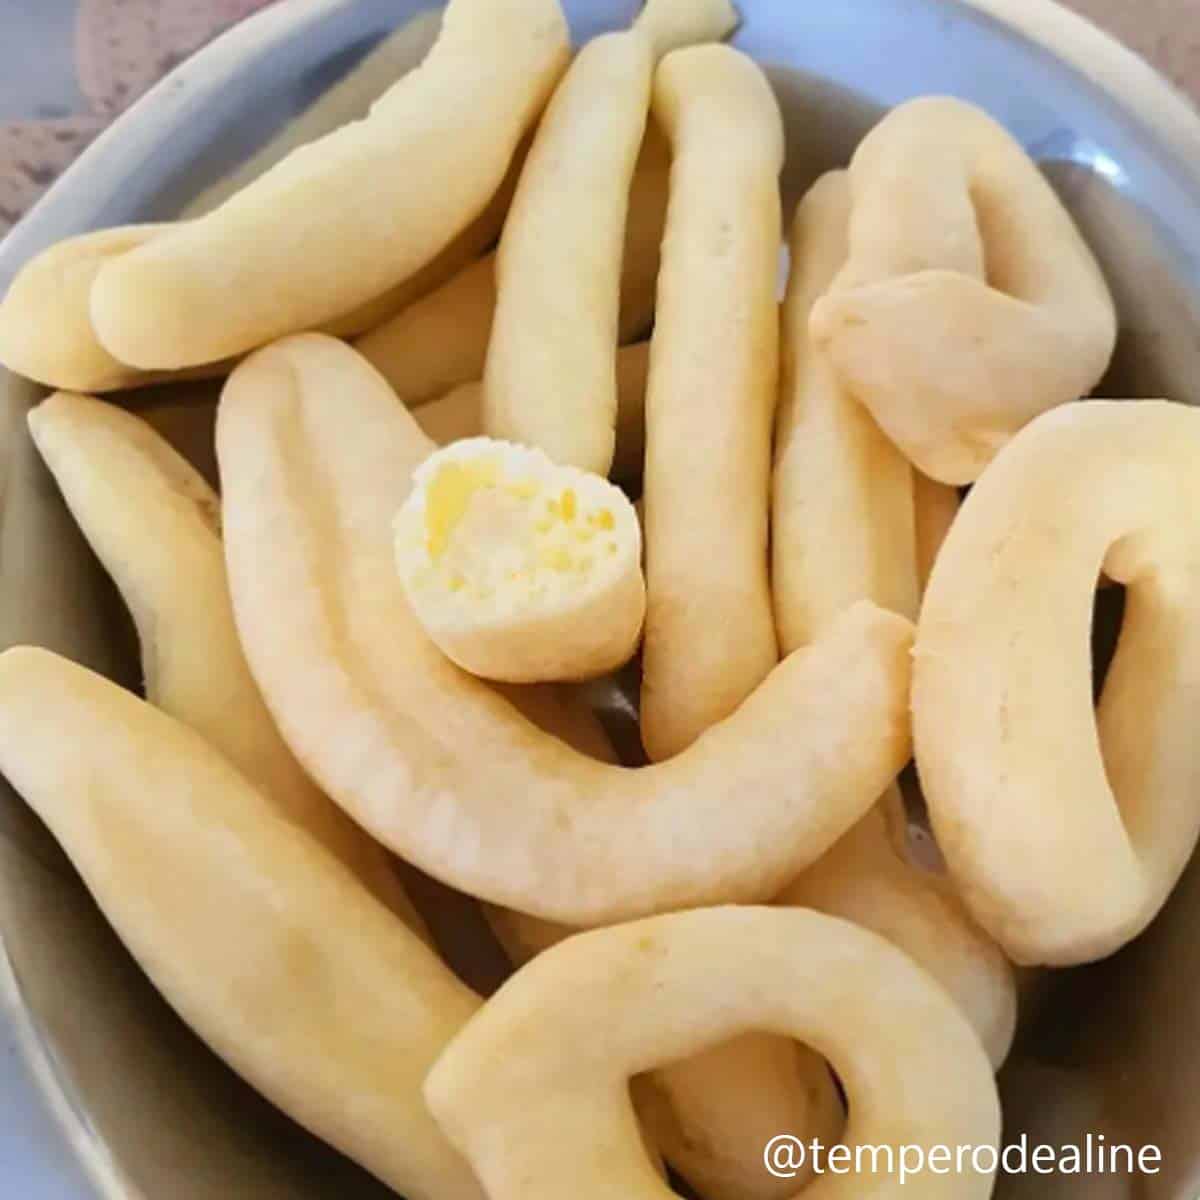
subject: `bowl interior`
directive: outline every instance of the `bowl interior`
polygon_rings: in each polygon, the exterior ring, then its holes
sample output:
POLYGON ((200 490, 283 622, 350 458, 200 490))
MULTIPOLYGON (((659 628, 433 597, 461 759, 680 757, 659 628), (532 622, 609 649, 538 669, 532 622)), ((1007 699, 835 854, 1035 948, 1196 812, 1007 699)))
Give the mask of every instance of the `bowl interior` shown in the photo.
MULTIPOLYGON (((1103 395, 1187 398, 1200 366, 1200 182, 1145 119, 1048 47, 966 0, 864 0, 838 5, 740 0, 745 20, 736 42, 765 65, 784 109, 790 148, 783 189, 789 207, 820 172, 841 164, 884 108, 919 93, 946 92, 980 103, 1012 129, 1039 160, 1098 252, 1119 302, 1122 338, 1103 395)), ((391 1193, 277 1114, 212 1056, 174 1017, 123 950, 47 833, 0 780, 0 919, 8 1009, 68 1144, 101 1194, 207 1200, 232 1196, 367 1198, 391 1193)), ((437 14, 416 0, 316 0, 266 11, 185 64, 103 138, 0 247, 0 291, 26 258, 61 237, 104 225, 175 216, 197 192, 225 176, 335 81, 398 21, 421 13, 410 46, 414 64, 436 34, 437 14)), ((1199 1013, 1178 987, 1200 964, 1190 925, 1200 903, 1200 872, 1192 870, 1152 931, 1115 960, 1079 971, 1029 979, 1022 1039, 1003 1077, 1010 1137, 1077 1143, 1088 1133, 1163 1148, 1164 1170, 1140 1184, 1139 1196, 1185 1200, 1200 1181, 1199 1013)), ((40 390, 0 372, 0 644, 44 644, 136 687, 136 647, 122 606, 70 520, 25 433, 24 416, 40 390)), ((212 392, 158 390, 140 399, 209 472, 213 468, 205 406, 212 392)), ((1087 1177, 1001 1179, 999 1196, 1103 1197, 1126 1182, 1087 1177)), ((624 24, 638 7, 634 0, 571 0, 566 6, 579 37, 624 24)), ((1062 46, 1094 36, 1064 18, 1062 46)), ((1200 119, 1190 134, 1200 150, 1200 119)))

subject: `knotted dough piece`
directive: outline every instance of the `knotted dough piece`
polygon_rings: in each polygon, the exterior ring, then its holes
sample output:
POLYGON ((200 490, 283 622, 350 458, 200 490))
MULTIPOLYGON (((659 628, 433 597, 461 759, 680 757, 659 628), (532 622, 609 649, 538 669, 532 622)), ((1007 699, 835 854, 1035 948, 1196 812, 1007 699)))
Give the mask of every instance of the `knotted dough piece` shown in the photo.
POLYGON ((442 1048, 480 1004, 423 942, 374 899, 334 857, 299 830, 200 736, 116 685, 47 651, 20 647, 0 654, 0 771, 50 828, 119 936, 173 1008, 232 1068, 292 1118, 412 1200, 482 1200, 483 1194, 466 1163, 441 1135, 422 1100, 421 1082, 442 1048))
POLYGON ((1200 686, 1200 523, 1200 410, 1164 402, 1089 402, 1044 415, 1019 434, 988 468, 964 503, 936 562, 920 619, 913 694, 917 762, 938 842, 972 912, 1018 963, 1068 966, 1108 955, 1142 931, 1162 906, 1194 849, 1200 827, 1200 755, 1194 729, 1200 686), (1095 588, 1101 570, 1127 587, 1126 611, 1117 650, 1095 711, 1089 639, 1095 588))
POLYGON ((776 398, 779 332, 776 294, 782 230, 778 177, 784 154, 782 119, 769 83, 755 62, 727 46, 701 46, 674 51, 661 62, 655 77, 653 109, 674 150, 646 404, 645 516, 648 603, 641 708, 643 741, 651 760, 663 760, 685 749, 709 727, 731 715, 778 661, 768 577, 768 521, 772 423, 776 398))
POLYGON ((861 142, 850 167, 853 202, 849 259, 830 292, 812 312, 812 330, 851 393, 869 408, 883 430, 921 471, 942 482, 962 485, 975 479, 1001 446, 1036 414, 1089 393, 1108 367, 1118 330, 1114 303, 1095 259, 1054 190, 1019 144, 985 113, 957 99, 924 97, 896 108, 861 142))
POLYGON ((332 339, 308 335, 286 340, 254 355, 233 374, 222 399, 217 438, 224 491, 226 548, 236 619, 253 673, 287 741, 326 792, 384 844, 441 881, 481 898, 564 923, 584 926, 702 902, 770 896, 857 821, 905 762, 909 747, 907 703, 910 624, 865 604, 852 610, 812 647, 781 664, 731 718, 707 732, 690 753, 664 765, 636 771, 590 761, 531 727, 492 689, 453 666, 429 641, 409 610, 394 564, 392 526, 416 469, 433 448, 384 382, 353 350, 332 339))
POLYGON ((637 515, 625 494, 600 476, 554 463, 539 449, 478 437, 455 442, 430 456, 415 473, 411 492, 396 520, 396 561, 412 613, 436 645, 462 668, 482 678, 515 684, 583 680, 614 671, 634 657, 646 608, 641 562, 641 533, 637 515))
POLYGON ((499 185, 525 131, 540 112, 569 59, 568 30, 557 0, 452 0, 444 14, 441 34, 425 61, 379 98, 368 116, 298 150, 214 211, 103 264, 91 289, 91 317, 102 345, 119 360, 143 368, 176 368, 210 362, 246 351, 282 334, 315 327, 375 298, 422 267, 482 211, 499 185))
MULTIPOLYGON (((830 1060, 846 1088, 851 1117, 845 1140, 852 1155, 856 1146, 996 1146, 1000 1133, 999 1103, 990 1065, 973 1031, 939 986, 890 943, 849 923, 807 910, 727 907, 672 914, 578 935, 536 958, 509 980, 448 1047, 426 1079, 425 1097, 446 1134, 472 1162, 492 1200, 613 1200, 666 1200, 674 1194, 658 1178, 639 1141, 628 1089, 629 1078, 755 1028, 806 1042, 830 1060)), ((896 1200, 917 1192, 925 1200, 985 1200, 992 1192, 992 1175, 971 1170, 942 1174, 926 1167, 903 1183, 897 1173, 825 1174, 798 1193, 808 1200, 896 1200)))

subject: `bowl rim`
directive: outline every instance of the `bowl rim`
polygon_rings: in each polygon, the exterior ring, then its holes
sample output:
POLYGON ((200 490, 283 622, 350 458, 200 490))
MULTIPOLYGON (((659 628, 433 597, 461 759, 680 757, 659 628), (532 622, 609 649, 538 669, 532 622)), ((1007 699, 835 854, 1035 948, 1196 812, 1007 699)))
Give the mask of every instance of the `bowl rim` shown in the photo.
MULTIPOLYGON (((178 125, 189 113, 223 92, 229 82, 243 71, 246 59, 304 35, 305 28, 320 26, 336 14, 357 7, 362 0, 297 0, 264 8, 219 34, 151 87, 101 133, 0 242, 0 294, 26 260, 77 228, 71 219, 72 195, 95 179, 117 180, 130 174, 161 139, 163 130, 178 125)), ((1174 165, 1200 197, 1200 108, 1145 59, 1095 23, 1056 0, 928 0, 935 4, 974 11, 1044 52, 1091 83, 1171 155, 1174 165)), ((38 1028, 37 1016, 24 1001, 19 977, 0 932, 0 1020, 8 1024, 38 1094, 100 1200, 148 1200, 93 1135, 38 1028)), ((417 0, 409 19, 428 9, 445 7, 441 0, 417 0)))

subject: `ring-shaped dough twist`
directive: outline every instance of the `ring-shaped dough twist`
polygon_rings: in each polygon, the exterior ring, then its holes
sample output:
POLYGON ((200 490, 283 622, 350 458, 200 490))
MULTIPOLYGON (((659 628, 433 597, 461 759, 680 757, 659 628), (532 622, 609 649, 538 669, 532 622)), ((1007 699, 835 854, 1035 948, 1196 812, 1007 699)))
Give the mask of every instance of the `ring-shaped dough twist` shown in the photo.
POLYGON ((910 624, 866 604, 853 609, 813 646, 783 662, 728 720, 708 731, 688 754, 654 767, 634 771, 588 760, 535 730, 492 690, 451 665, 428 641, 410 613, 394 566, 391 525, 410 488, 411 473, 433 448, 378 374, 342 342, 311 334, 286 340, 253 356, 233 374, 222 398, 217 438, 223 485, 226 548, 236 620, 252 670, 288 744, 324 790, 385 845, 459 891, 566 924, 590 925, 708 901, 770 897, 860 818, 907 760, 910 624))
MULTIPOLYGON (((421 406, 463 383, 480 380, 484 374, 497 299, 496 254, 492 252, 354 341, 355 348, 375 366, 409 407, 421 406)), ((618 337, 622 345, 645 336, 653 320, 656 284, 668 192, 669 150, 661 133, 652 122, 647 126, 628 195, 621 265, 618 337)))
MULTIPOLYGON (((755 1028, 810 1044, 832 1062, 847 1091, 850 1115, 845 1140, 852 1159, 856 1146, 997 1146, 1000 1133, 999 1102, 990 1064, 970 1026, 936 982, 888 942, 847 922, 806 910, 730 907, 677 913, 578 935, 541 955, 511 978, 450 1044, 425 1081, 425 1098, 446 1135, 471 1161, 493 1200, 666 1200, 674 1194, 656 1176, 640 1144, 627 1085, 634 1076, 755 1028)), ((797 1194, 808 1200, 899 1200, 917 1193, 924 1200, 985 1200, 992 1192, 992 1174, 970 1170, 939 1174, 926 1165, 904 1183, 898 1173, 826 1173, 797 1194)))
POLYGON ((1066 966, 1108 955, 1142 931, 1162 906, 1193 851, 1200 828, 1200 753, 1193 728, 1200 694, 1200 411, 1171 403, 1090 401, 1044 415, 1015 437, 988 468, 962 506, 935 565, 920 619, 913 692, 916 758, 932 821, 945 858, 976 918, 1020 964, 1066 966), (1124 624, 1097 711, 1094 707, 1090 636, 1095 588, 1101 569, 1128 588, 1124 624))
POLYGON ((985 113, 956 99, 924 98, 895 108, 861 143, 850 168, 853 197, 850 258, 834 286, 813 312, 812 329, 850 391, 869 408, 883 430, 921 471, 942 482, 962 485, 975 479, 1005 441, 1040 412, 1088 394, 1106 371, 1116 342, 1117 322, 1113 300, 1093 255, 1057 195, 1021 146, 985 113))

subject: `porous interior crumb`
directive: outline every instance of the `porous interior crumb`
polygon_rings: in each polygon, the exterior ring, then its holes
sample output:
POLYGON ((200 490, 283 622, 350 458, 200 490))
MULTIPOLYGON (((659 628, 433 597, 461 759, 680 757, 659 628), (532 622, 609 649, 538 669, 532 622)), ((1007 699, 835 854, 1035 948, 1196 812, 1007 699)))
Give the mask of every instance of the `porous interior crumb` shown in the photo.
POLYGON ((434 455, 417 474, 413 496, 400 515, 397 532, 399 565, 408 587, 444 593, 451 606, 480 615, 505 613, 536 606, 555 607, 603 584, 628 564, 630 533, 627 498, 607 481, 575 469, 556 466, 540 451, 488 439, 468 439, 434 455))

